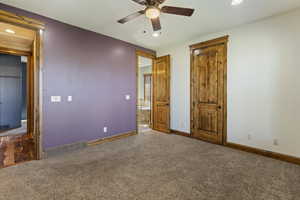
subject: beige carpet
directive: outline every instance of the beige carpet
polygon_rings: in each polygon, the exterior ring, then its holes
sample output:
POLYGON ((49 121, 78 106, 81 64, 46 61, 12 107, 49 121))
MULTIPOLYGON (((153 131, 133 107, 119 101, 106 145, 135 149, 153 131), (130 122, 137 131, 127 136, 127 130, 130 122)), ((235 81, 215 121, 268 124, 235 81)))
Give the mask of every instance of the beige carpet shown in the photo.
POLYGON ((147 132, 140 135, 84 149, 76 152, 65 154, 40 161, 35 161, 0 170, 0 199, 7 200, 108 200, 132 200, 136 199, 141 200, 271 200, 300 200, 300 166, 295 165, 248 153, 180 136, 163 134, 151 132, 147 132))

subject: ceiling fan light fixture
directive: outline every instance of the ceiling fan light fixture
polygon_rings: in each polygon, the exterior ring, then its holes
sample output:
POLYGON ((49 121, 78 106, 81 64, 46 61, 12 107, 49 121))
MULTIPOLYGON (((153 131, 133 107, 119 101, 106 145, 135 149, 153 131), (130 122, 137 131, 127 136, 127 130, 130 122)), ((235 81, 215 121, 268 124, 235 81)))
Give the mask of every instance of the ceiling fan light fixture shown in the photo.
MULTIPOLYGON (((162 29, 160 21, 160 17, 161 13, 175 15, 190 17, 193 15, 195 9, 172 6, 161 6, 163 7, 159 6, 164 3, 166 0, 131 0, 138 4, 144 6, 144 9, 131 14, 119 20, 118 19, 118 23, 123 24, 133 20, 138 17, 142 15, 149 19, 150 19, 152 26, 154 32, 159 31, 162 29)), ((157 37, 161 34, 153 33, 153 37, 157 37)))
POLYGON ((159 8, 155 7, 151 7, 147 8, 145 13, 146 17, 150 19, 154 19, 160 16, 161 12, 159 8))

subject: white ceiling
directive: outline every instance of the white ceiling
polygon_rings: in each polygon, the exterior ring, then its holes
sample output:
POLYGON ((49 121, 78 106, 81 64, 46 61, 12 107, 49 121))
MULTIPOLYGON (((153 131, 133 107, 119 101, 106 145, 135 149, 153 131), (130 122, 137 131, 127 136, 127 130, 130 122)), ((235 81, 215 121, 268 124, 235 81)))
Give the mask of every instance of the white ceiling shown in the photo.
POLYGON ((231 0, 166 0, 165 5, 195 8, 195 13, 191 18, 165 14, 162 14, 161 21, 163 29, 162 34, 159 38, 152 38, 152 28, 150 23, 144 15, 124 25, 117 23, 117 20, 144 8, 130 0, 1 0, 1 2, 46 16, 70 24, 87 29, 142 46, 155 49, 190 39, 203 34, 222 30, 239 25, 282 13, 300 7, 300 0, 244 0, 244 3, 236 7, 231 6, 231 0), (146 35, 142 32, 146 30, 146 35))

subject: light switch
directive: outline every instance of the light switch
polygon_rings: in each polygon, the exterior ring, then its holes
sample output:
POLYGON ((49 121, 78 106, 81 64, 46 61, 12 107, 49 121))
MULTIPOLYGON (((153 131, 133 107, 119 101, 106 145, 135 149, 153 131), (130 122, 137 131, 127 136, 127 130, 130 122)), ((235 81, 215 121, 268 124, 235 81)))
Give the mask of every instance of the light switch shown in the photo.
POLYGON ((128 100, 130 100, 131 96, 129 95, 125 95, 125 99, 128 100))
POLYGON ((61 96, 51 96, 51 102, 61 102, 61 96))
POLYGON ((27 63, 28 59, 27 56, 21 56, 21 62, 23 63, 27 63))
POLYGON ((68 96, 67 100, 69 101, 67 102, 72 102, 72 96, 68 96))

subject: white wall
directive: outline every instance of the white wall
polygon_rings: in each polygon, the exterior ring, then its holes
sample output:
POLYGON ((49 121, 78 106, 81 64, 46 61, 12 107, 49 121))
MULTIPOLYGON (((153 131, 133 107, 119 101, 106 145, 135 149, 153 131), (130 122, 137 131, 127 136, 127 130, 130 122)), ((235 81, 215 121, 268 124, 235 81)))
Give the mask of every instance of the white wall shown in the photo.
POLYGON ((262 21, 251 24, 244 25, 224 32, 206 35, 185 43, 158 50, 158 55, 171 54, 171 128, 180 131, 190 132, 190 117, 189 109, 190 105, 189 100, 190 68, 189 45, 226 35, 230 36, 228 47, 228 141, 272 151, 300 157, 300 22, 300 9, 284 15, 266 19, 262 21), (278 147, 273 145, 274 138, 278 140, 279 143, 278 147), (248 140, 248 134, 252 136, 248 140))

